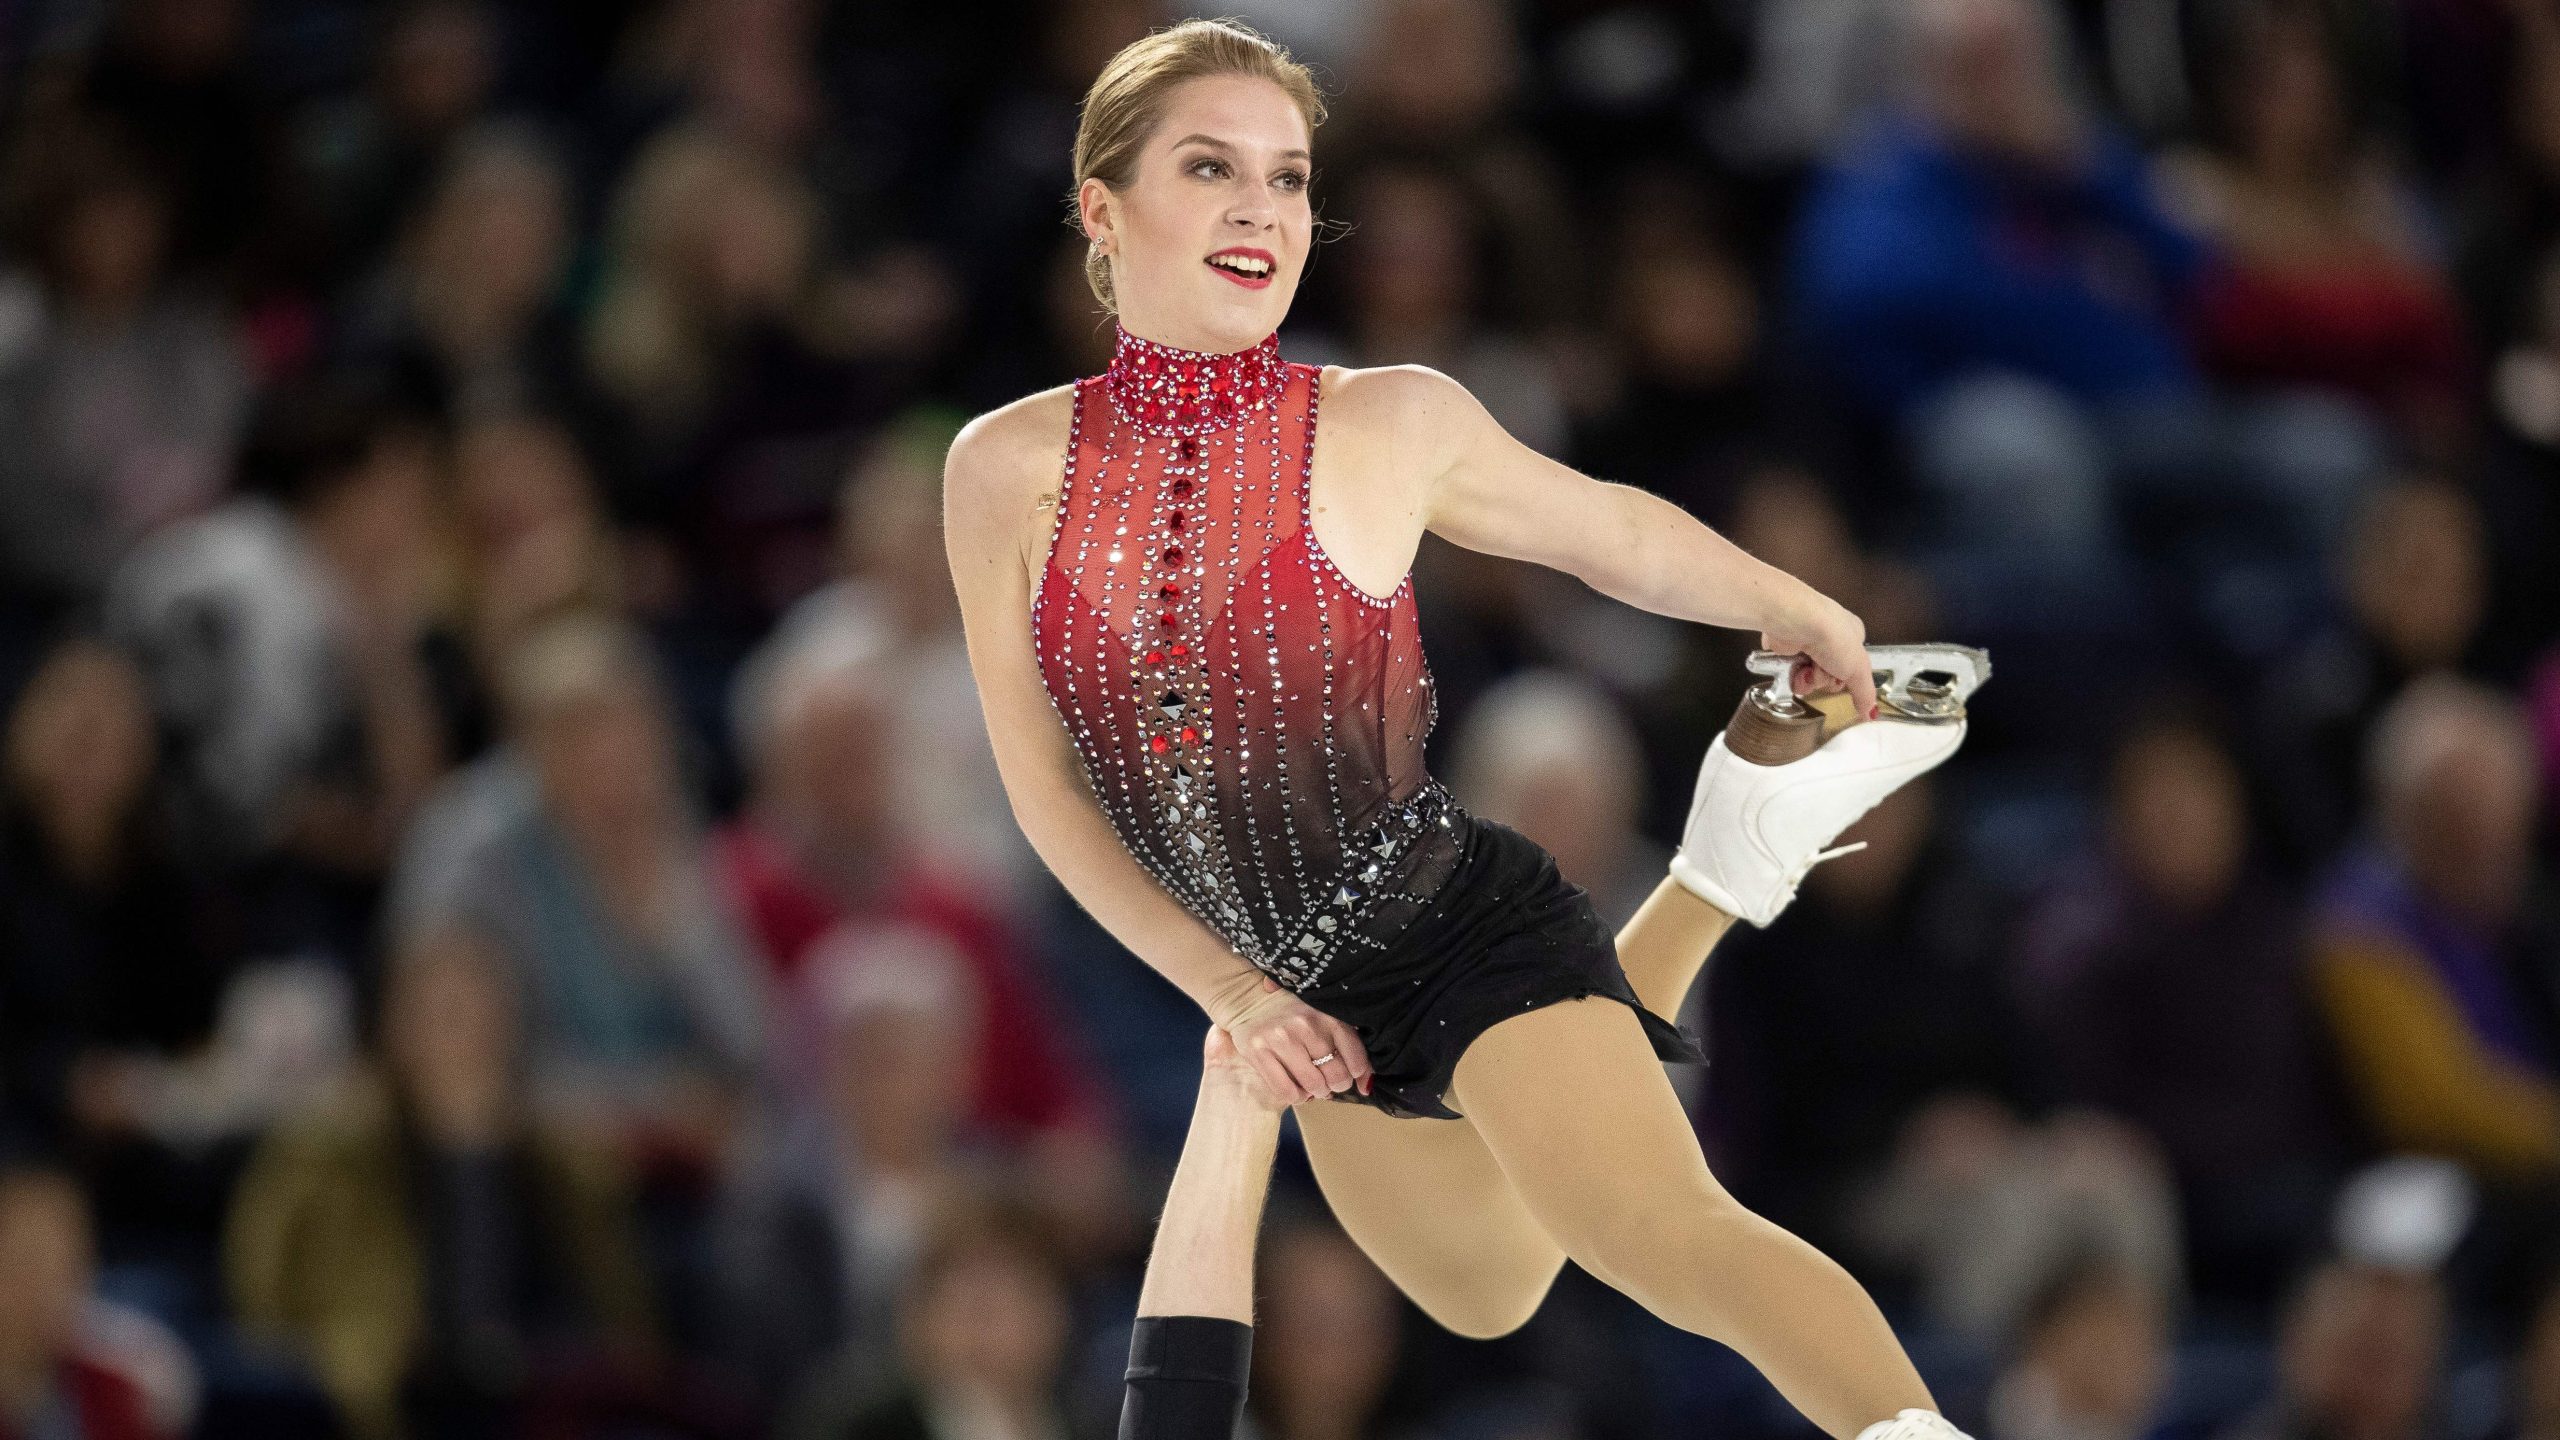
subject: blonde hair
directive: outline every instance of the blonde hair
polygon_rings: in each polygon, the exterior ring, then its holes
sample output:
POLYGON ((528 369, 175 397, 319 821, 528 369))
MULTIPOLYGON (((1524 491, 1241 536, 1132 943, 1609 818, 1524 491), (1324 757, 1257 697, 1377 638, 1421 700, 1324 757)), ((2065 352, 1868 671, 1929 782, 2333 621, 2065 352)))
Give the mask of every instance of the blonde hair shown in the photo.
MULTIPOLYGON (((1105 66, 1084 97, 1072 158, 1076 192, 1090 178, 1118 191, 1135 181, 1138 154, 1161 120, 1172 90, 1191 79, 1230 74, 1264 78, 1279 86, 1301 110, 1312 133, 1327 113, 1311 71, 1279 45, 1235 18, 1189 19, 1124 46, 1105 66)), ((1089 240, 1084 266, 1090 288, 1106 310, 1117 313, 1108 258, 1089 240)), ((1074 191, 1070 191, 1071 224, 1081 220, 1074 191)))

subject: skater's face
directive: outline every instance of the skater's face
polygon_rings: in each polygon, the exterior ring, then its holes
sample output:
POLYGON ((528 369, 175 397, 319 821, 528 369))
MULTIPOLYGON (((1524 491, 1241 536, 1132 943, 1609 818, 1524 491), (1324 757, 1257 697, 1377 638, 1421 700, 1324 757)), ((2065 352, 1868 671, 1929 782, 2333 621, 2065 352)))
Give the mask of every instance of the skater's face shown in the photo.
POLYGON ((1116 188, 1095 177, 1084 181, 1077 195, 1084 231, 1109 257, 1113 291, 1122 322, 1132 333, 1173 346, 1223 354, 1248 347, 1273 331, 1286 314, 1303 271, 1312 232, 1310 128, 1299 106, 1279 85, 1257 76, 1215 75, 1188 80, 1171 92, 1163 116, 1140 149, 1130 184, 1116 188))

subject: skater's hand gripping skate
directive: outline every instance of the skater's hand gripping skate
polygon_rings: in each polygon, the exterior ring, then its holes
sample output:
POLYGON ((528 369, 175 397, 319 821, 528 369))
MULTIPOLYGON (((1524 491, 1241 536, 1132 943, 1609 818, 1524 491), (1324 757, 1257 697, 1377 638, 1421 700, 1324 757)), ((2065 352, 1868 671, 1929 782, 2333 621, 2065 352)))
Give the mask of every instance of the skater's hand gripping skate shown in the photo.
POLYGON ((1802 617, 1793 617, 1762 631, 1760 646, 1765 650, 1803 655, 1813 672, 1807 676, 1801 667, 1792 679, 1793 692, 1799 695, 1846 689, 1860 718, 1875 718, 1877 699, 1863 622, 1849 610, 1807 588, 1804 593, 1810 599, 1802 617))
POLYGON ((1225 1014, 1219 1025, 1237 1054, 1250 1064, 1283 1103, 1322 1099, 1357 1084, 1365 1094, 1371 1082, 1371 1067, 1363 1045, 1353 1027, 1306 1004, 1267 975, 1261 975, 1251 997, 1225 1014))

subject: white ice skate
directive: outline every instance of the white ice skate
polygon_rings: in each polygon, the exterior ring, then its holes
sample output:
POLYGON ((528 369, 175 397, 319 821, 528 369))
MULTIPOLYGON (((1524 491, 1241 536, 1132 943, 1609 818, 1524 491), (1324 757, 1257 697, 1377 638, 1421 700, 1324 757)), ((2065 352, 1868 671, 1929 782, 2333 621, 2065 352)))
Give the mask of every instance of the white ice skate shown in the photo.
POLYGON ((1971 1440, 1965 1434, 1936 1412, 1915 1408, 1906 1408, 1893 1417, 1875 1422, 1861 1431, 1856 1440, 1971 1440))
POLYGON ((1988 656, 1979 650, 1953 645, 1870 646, 1878 699, 1878 719, 1848 725, 1825 740, 1822 712, 1791 693, 1791 673, 1802 657, 1755 652, 1750 667, 1769 679, 1748 693, 1730 725, 1712 741, 1698 777, 1692 809, 1670 871, 1685 888, 1727 913, 1765 928, 1791 903, 1799 883, 1815 864, 1862 847, 1826 849, 1837 836, 1896 789, 1952 756, 1967 732, 1966 700, 1990 675, 1988 656))

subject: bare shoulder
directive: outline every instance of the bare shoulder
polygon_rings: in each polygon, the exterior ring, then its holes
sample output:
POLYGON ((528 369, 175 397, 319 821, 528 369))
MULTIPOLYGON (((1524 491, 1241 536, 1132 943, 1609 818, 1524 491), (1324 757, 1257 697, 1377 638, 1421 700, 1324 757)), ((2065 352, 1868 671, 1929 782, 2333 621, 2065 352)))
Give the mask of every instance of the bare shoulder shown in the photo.
POLYGON ((1352 417, 1362 421, 1375 421, 1390 427, 1442 423, 1473 401, 1463 386, 1444 373, 1418 363, 1365 367, 1326 366, 1323 372, 1323 402, 1328 418, 1352 417))
POLYGON ((1465 448, 1474 421, 1485 412, 1466 387, 1440 371, 1416 363, 1359 368, 1327 366, 1322 376, 1322 413, 1330 444, 1346 440, 1363 451, 1378 446, 1380 454, 1394 457, 1397 474, 1418 477, 1439 473, 1465 448))
POLYGON ((947 536, 955 558, 967 553, 985 559, 1009 553, 1026 558, 1035 553, 1035 536, 1044 540, 1054 515, 1072 414, 1074 386, 1061 385, 1019 399, 973 418, 952 441, 945 463, 944 505, 947 536))

